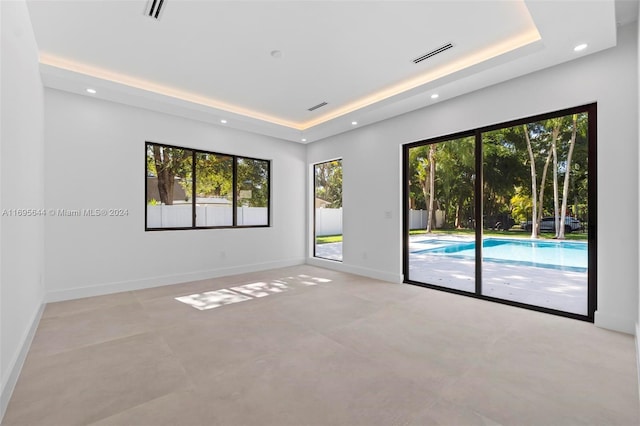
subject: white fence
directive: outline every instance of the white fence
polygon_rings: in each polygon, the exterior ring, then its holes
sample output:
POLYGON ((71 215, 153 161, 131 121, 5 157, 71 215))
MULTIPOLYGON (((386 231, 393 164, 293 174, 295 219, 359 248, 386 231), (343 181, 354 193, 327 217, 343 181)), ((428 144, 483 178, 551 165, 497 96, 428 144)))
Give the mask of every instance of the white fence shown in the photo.
MULTIPOLYGON (((177 205, 165 205, 147 206, 147 228, 155 228, 188 227, 192 225, 192 212, 190 204, 179 204, 177 205)), ((208 227, 215 226, 232 226, 232 206, 226 206, 196 205, 196 225, 208 227)), ((342 235, 343 214, 342 209, 318 208, 316 212, 316 236, 342 235)), ((268 209, 264 207, 237 207, 237 225, 241 226, 264 225, 268 224, 268 209)), ((427 212, 423 210, 409 210, 410 229, 425 229, 427 222, 427 212)), ((436 210, 436 228, 441 227, 444 221, 444 211, 436 210)))
MULTIPOLYGON (((411 230, 418 229, 426 229, 427 223, 427 210, 409 210, 409 224, 411 230)), ((436 210, 435 213, 435 228, 441 228, 444 223, 444 211, 440 210, 436 210)))
MULTIPOLYGON (((342 234, 342 209, 320 208, 316 208, 316 236, 334 235, 338 235, 342 234)), ((410 229, 425 229, 427 224, 427 211, 423 210, 410 210, 409 215, 410 229)), ((436 218, 436 228, 440 228, 444 222, 444 211, 436 210, 435 214, 436 218)))
POLYGON ((329 208, 317 208, 316 210, 315 216, 316 236, 337 235, 342 234, 342 208, 335 209, 329 208))
MULTIPOLYGON (((190 204, 180 204, 178 205, 165 205, 147 206, 147 228, 153 228, 190 227, 192 224, 192 208, 190 204)), ((232 211, 232 206, 220 206, 196 205, 196 226, 232 226, 233 222, 232 211)), ((268 209, 265 207, 237 207, 237 226, 268 225, 268 209)))

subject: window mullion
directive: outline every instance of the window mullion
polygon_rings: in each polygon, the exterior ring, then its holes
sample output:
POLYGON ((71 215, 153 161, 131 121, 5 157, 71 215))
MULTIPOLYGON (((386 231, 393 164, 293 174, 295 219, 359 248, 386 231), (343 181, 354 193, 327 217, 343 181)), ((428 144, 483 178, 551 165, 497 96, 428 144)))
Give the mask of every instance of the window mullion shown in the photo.
POLYGON ((238 191, 237 184, 237 165, 238 157, 233 155, 233 161, 232 184, 232 210, 233 208, 232 215, 233 220, 232 222, 232 226, 235 227, 237 226, 237 204, 238 194, 237 189, 238 191))
POLYGON ((197 156, 195 151, 192 151, 192 183, 191 187, 192 191, 191 197, 192 201, 192 227, 195 228, 196 226, 197 215, 196 208, 196 181, 197 183, 196 174, 196 160, 197 156))

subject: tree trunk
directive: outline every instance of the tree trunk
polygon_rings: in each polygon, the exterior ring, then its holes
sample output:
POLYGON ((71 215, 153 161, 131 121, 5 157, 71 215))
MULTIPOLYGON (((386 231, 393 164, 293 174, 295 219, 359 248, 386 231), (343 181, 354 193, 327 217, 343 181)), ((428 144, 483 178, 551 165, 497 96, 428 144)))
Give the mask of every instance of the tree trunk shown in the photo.
POLYGON ((432 232, 433 226, 434 211, 434 207, 435 175, 435 157, 434 155, 435 151, 433 143, 429 150, 429 164, 430 168, 429 175, 429 201, 428 208, 427 227, 426 232, 428 233, 432 232))
POLYGON ((537 219, 537 195, 536 197, 537 189, 537 183, 536 172, 535 159, 532 148, 527 126, 525 123, 523 126, 524 132, 526 139, 528 152, 530 160, 531 181, 532 195, 532 229, 531 238, 537 238, 539 229, 537 219))
POLYGON ((173 205, 174 196, 174 176, 166 170, 159 174, 158 179, 158 187, 162 203, 166 205, 173 205))
POLYGON ((425 180, 421 181, 421 185, 425 201, 425 205, 427 216, 427 223, 425 227, 426 232, 429 232, 428 225, 429 220, 428 219, 429 210, 428 209, 429 204, 428 201, 429 195, 427 183, 428 183, 428 177, 426 177, 425 180))
POLYGON ((167 156, 163 155, 162 148, 155 144, 153 147, 155 168, 156 167, 158 189, 161 203, 168 205, 172 205, 173 203, 174 175, 171 170, 167 156))
POLYGON ((568 155, 567 157, 566 168, 564 179, 563 192, 561 214, 561 218, 560 222, 561 224, 558 236, 558 239, 565 239, 565 233, 566 213, 568 201, 568 192, 570 176, 572 156, 575 144, 577 132, 577 114, 573 114, 573 126, 571 138, 568 155))
POLYGON ((557 139, 553 145, 553 175, 554 197, 554 218, 556 226, 555 227, 555 238, 557 238, 559 234, 559 201, 558 178, 558 172, 557 149, 557 139))
POLYGON ((539 197, 539 203, 541 207, 538 211, 538 215, 536 220, 539 227, 540 225, 543 213, 544 197, 546 178, 547 173, 549 164, 552 156, 553 151, 550 150, 544 165, 541 179, 539 197))

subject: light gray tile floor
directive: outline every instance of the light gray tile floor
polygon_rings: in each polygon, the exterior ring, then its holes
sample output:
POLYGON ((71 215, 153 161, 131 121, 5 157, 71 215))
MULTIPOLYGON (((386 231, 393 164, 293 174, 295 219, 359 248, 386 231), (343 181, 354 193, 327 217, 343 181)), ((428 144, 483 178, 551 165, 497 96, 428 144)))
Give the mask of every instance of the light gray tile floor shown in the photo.
POLYGON ((639 406, 634 337, 598 328, 593 324, 413 286, 385 282, 309 266, 301 266, 58 303, 48 304, 2 425, 122 425, 239 426, 364 425, 541 425, 639 425, 639 406), (249 288, 250 299, 219 305, 216 291, 249 288), (216 306, 201 310, 190 305, 189 299, 216 306))

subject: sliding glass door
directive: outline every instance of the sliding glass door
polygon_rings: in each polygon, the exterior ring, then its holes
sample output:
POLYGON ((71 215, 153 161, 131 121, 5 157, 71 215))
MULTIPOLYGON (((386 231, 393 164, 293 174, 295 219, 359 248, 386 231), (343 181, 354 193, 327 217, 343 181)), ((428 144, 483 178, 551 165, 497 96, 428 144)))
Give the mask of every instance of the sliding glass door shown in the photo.
POLYGON ((591 207, 595 205, 595 190, 596 108, 594 104, 474 130, 464 134, 413 143, 404 147, 405 199, 405 236, 404 275, 407 282, 592 321, 596 306, 595 277, 595 213, 591 207))
POLYGON ((475 174, 475 140, 472 135, 433 141, 408 148, 409 188, 409 219, 410 223, 408 277, 412 281, 432 283, 442 287, 468 292, 475 292, 476 281, 475 266, 476 262, 475 245, 474 207, 473 202, 475 174), (440 232, 444 229, 449 229, 453 232, 440 232), (452 246, 457 248, 456 252, 451 251, 452 246))

